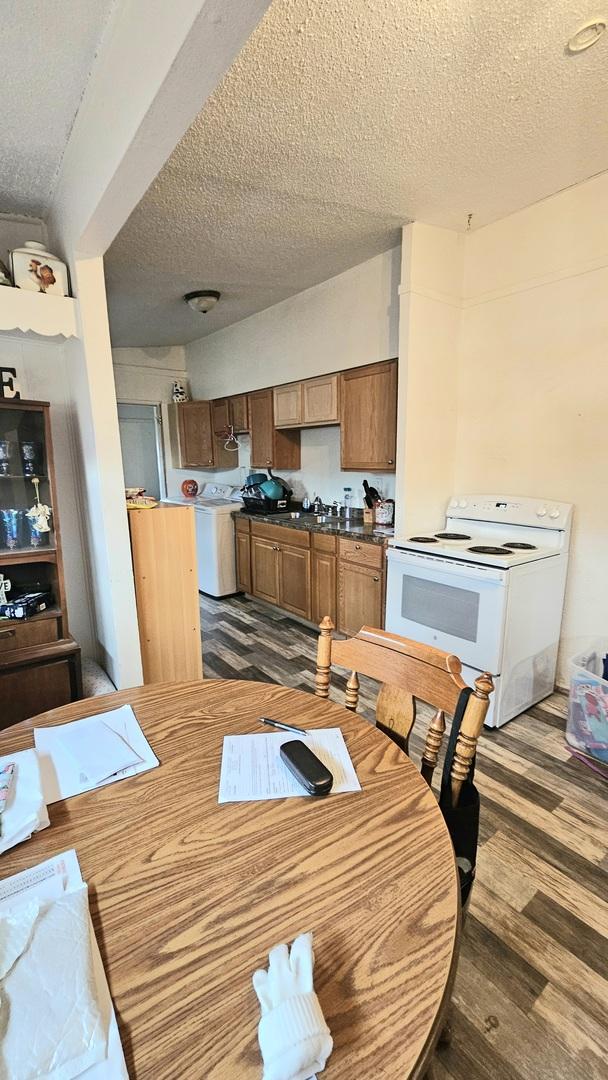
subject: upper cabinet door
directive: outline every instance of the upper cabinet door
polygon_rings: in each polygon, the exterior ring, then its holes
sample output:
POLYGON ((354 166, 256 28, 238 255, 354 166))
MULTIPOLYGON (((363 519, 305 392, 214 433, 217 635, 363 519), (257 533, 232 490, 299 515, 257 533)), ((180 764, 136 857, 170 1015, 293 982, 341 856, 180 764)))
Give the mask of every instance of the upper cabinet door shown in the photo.
POLYGON ((251 437, 251 465, 256 468, 264 468, 273 465, 273 393, 271 389, 266 389, 249 394, 249 413, 251 437))
POLYGON ((193 401, 178 405, 178 412, 181 459, 182 467, 209 467, 214 465, 214 444, 211 419, 210 403, 206 401, 193 401))
POLYGON ((301 425, 303 420, 302 409, 302 383, 293 383, 284 386, 274 387, 274 422, 276 427, 297 427, 301 425))
POLYGON ((302 387, 303 424, 310 425, 338 424, 340 419, 339 412, 339 374, 332 374, 303 382, 302 387))
POLYGON ((228 398, 217 399, 211 402, 211 412, 214 435, 222 435, 227 427, 231 424, 229 402, 228 398))
POLYGON ((395 472, 397 407, 397 360, 342 371, 340 392, 341 398, 341 466, 343 470, 395 472))
POLYGON ((230 408, 230 420, 235 434, 245 433, 249 431, 248 398, 247 394, 234 395, 228 399, 230 408))

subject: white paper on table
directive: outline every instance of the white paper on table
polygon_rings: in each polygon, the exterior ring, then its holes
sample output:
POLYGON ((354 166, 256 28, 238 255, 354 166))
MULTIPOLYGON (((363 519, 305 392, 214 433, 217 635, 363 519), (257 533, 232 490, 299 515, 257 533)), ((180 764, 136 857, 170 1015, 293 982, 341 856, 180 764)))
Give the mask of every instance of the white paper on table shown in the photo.
MULTIPOLYGON (((48 1080, 71 1080, 76 1077, 84 1077, 88 1080, 129 1080, 115 1015, 100 954, 89 912, 86 887, 83 882, 76 854, 73 849, 0 882, 0 943, 10 943, 4 930, 11 919, 13 924, 13 953, 6 958, 10 961, 15 952, 15 943, 28 927, 36 934, 38 918, 59 914, 58 927, 62 920, 69 929, 69 939, 50 923, 47 928, 53 931, 42 944, 41 955, 36 958, 34 938, 17 964, 23 964, 20 980, 25 982, 32 1012, 28 1016, 28 1002, 16 1011, 20 1027, 28 1031, 27 1040, 22 1032, 4 1033, 0 1075, 4 1077, 12 1039, 18 1038, 17 1063, 10 1066, 10 1080, 24 1080, 34 1075, 46 1075, 48 1080), (60 991, 53 993, 54 1002, 68 1003, 69 1021, 86 1019, 88 1036, 84 1052, 70 1060, 54 1064, 51 1071, 29 1073, 24 1046, 31 1052, 36 1043, 33 1032, 42 1043, 45 1032, 44 994, 45 976, 42 966, 49 969, 46 973, 51 982, 63 974, 60 991), (72 968, 61 971, 74 930, 79 925, 82 937, 89 936, 89 979, 93 1000, 83 1007, 82 978, 79 983, 72 968), (44 954, 44 945, 48 952, 49 942, 56 952, 56 959, 44 954), (27 969, 28 962, 36 961, 35 970, 30 973, 27 969), (69 1013, 69 996, 74 1000, 69 1013)), ((53 1040, 53 1045, 65 1052, 70 1034, 74 1040, 74 1030, 63 1027, 60 1041, 53 1040)), ((3 991, 10 996, 11 986, 3 979, 3 991)), ((9 978, 18 970, 14 965, 9 978)), ((8 956, 4 946, 0 951, 8 956)), ((13 985, 12 993, 20 989, 13 985)))
MULTIPOLYGON (((289 770, 280 757, 280 745, 298 737, 295 733, 278 732, 266 734, 253 734, 224 737, 218 798, 219 803, 273 799, 308 795, 289 770)), ((333 783, 330 795, 362 790, 340 728, 309 730, 302 740, 332 773, 333 783)))
POLYGON ((0 757, 0 768, 12 762, 16 765, 5 809, 1 816, 0 853, 29 838, 33 832, 41 830, 50 824, 44 795, 38 757, 33 748, 0 757))
POLYGON ((89 781, 96 786, 104 780, 132 766, 141 765, 142 759, 123 738, 106 722, 101 718, 92 717, 84 724, 78 722, 61 725, 58 730, 58 737, 61 741, 66 752, 70 754, 81 774, 86 775, 89 781))
POLYGON ((34 738, 39 757, 43 787, 46 803, 51 804, 95 788, 133 776, 158 766, 159 762, 152 750, 130 706, 126 705, 114 710, 62 725, 34 729, 34 738), (88 727, 94 737, 99 719, 122 739, 141 762, 125 768, 97 782, 79 767, 73 754, 65 748, 71 736, 66 737, 65 729, 79 727, 83 732, 86 741, 88 727))

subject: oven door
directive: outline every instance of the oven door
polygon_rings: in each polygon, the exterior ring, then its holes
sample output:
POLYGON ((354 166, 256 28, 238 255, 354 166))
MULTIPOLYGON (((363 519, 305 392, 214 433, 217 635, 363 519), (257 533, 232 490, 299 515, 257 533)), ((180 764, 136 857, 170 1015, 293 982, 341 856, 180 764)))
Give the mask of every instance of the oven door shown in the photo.
POLYGON ((386 630, 454 654, 465 664, 480 671, 487 671, 494 675, 500 675, 506 604, 508 571, 493 567, 470 564, 456 559, 444 558, 389 548, 387 553, 388 567, 386 610, 386 630))

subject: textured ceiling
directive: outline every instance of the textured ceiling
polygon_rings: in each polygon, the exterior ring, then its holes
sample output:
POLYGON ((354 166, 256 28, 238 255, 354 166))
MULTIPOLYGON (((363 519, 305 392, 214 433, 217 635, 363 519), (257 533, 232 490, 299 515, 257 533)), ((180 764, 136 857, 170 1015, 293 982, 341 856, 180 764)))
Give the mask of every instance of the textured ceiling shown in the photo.
POLYGON ((585 54, 566 56, 564 43, 583 22, 600 12, 589 0, 377 0, 276 0, 109 250, 106 265, 113 344, 118 345, 160 345, 186 342, 243 318, 392 246, 402 223, 414 219, 462 229, 472 212, 472 228, 482 225, 608 168, 608 34, 585 54), (202 287, 221 289, 220 304, 207 316, 193 314, 180 299, 184 291, 202 287))
POLYGON ((59 166, 111 5, 110 0, 77 0, 77 4, 63 0, 0 0, 0 64, 1 80, 0 163, 0 212, 44 216, 49 207, 59 166))

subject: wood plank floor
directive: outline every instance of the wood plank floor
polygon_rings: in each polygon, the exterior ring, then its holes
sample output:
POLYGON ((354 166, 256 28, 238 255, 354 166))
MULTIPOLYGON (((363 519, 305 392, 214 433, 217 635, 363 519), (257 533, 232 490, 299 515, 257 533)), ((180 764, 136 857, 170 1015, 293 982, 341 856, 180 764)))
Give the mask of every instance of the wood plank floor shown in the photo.
MULTIPOLYGON (((433 1075, 436 1080, 605 1080, 608 1076, 608 844, 606 783, 570 755, 563 746, 567 698, 557 693, 498 731, 484 731, 479 746, 476 780, 482 799, 481 839, 476 880, 466 926, 454 995, 453 1042, 437 1054, 433 1075)), ((274 682, 313 692, 317 633, 286 616, 242 596, 218 601, 202 598, 204 668, 206 677, 237 678, 274 682)), ((362 712, 371 719, 376 688, 370 680, 362 680, 362 712)), ((331 697, 342 704, 346 678, 334 676, 331 697)), ((413 735, 412 757, 420 756, 420 739, 413 735)))

